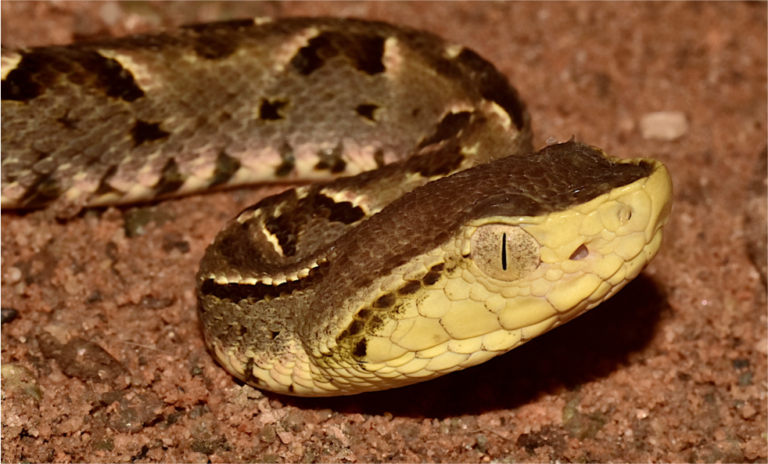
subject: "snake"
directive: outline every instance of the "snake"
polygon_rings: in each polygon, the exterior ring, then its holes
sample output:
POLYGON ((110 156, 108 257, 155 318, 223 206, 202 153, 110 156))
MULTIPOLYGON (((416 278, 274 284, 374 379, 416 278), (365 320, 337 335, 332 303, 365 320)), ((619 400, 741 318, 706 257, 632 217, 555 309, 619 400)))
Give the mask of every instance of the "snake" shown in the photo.
POLYGON ((671 210, 672 188, 669 172, 658 159, 615 159, 598 148, 572 139, 533 150, 531 120, 526 105, 505 75, 474 51, 426 32, 380 22, 335 18, 259 18, 190 25, 157 33, 2 52, 2 205, 4 209, 51 208, 65 218, 89 207, 140 202, 254 183, 292 183, 297 185, 247 208, 226 224, 207 249, 196 276, 197 310, 208 350, 229 373, 256 388, 294 396, 348 395, 409 385, 483 363, 565 323, 611 297, 640 272, 658 252, 671 210))

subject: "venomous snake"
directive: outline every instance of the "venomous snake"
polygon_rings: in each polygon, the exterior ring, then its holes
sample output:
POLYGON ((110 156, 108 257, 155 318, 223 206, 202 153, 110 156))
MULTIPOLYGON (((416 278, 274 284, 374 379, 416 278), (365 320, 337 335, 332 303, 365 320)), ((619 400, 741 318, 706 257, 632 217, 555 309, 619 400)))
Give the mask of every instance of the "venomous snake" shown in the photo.
POLYGON ((244 210, 221 231, 206 252, 197 275, 198 311, 209 350, 231 374, 258 388, 296 396, 346 395, 407 385, 482 363, 574 318, 610 297, 637 275, 657 253, 671 208, 671 178, 662 163, 649 159, 616 160, 595 147, 572 141, 548 146, 533 154, 529 113, 508 79, 475 52, 427 33, 381 23, 347 19, 297 18, 243 20, 188 26, 170 32, 80 44, 2 51, 2 207, 9 208, 51 207, 68 217, 84 207, 134 202, 257 182, 318 181, 285 191, 244 210))

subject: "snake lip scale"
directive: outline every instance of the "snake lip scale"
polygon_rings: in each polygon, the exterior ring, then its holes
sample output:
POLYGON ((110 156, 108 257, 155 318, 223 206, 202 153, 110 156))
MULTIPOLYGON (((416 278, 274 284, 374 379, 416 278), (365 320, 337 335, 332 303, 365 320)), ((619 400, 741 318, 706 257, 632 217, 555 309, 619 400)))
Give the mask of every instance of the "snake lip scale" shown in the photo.
POLYGON ((196 278, 199 315, 209 350, 226 370, 255 387, 295 396, 347 395, 412 384, 482 363, 574 318, 612 296, 639 273, 658 252, 671 210, 672 184, 666 168, 656 159, 617 159, 592 146, 572 141, 533 151, 530 116, 523 101, 504 75, 473 51, 429 33, 379 22, 329 18, 254 19, 191 25, 167 32, 78 44, 2 51, 2 207, 18 209, 49 207, 68 218, 84 207, 137 202, 259 182, 314 181, 265 199, 232 218, 207 249, 196 278))

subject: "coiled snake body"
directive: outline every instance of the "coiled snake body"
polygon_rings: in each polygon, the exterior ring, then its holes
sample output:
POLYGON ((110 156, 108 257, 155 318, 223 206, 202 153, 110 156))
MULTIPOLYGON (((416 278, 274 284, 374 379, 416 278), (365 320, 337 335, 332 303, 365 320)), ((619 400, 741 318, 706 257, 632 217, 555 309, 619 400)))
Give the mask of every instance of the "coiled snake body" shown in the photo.
POLYGON ((75 45, 2 52, 2 206, 18 209, 50 205, 66 216, 85 206, 132 202, 220 187, 267 181, 321 180, 266 199, 240 213, 219 234, 204 256, 196 279, 200 315, 208 347, 227 370, 255 387, 300 396, 345 395, 411 384, 481 363, 569 320, 602 302, 635 277, 656 253, 671 209, 671 181, 661 162, 645 159, 617 160, 594 147, 570 141, 531 154, 530 115, 507 79, 476 53, 426 33, 380 23, 355 20, 299 19, 246 20, 191 26, 172 32, 75 45))

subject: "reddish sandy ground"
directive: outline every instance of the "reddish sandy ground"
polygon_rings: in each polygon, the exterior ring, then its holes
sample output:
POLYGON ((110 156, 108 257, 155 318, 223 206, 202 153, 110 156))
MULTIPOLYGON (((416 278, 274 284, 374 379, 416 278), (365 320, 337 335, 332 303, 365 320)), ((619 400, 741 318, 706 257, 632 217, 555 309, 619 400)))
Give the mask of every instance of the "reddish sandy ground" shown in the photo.
POLYGON ((46 211, 2 214, 2 460, 42 462, 248 461, 275 462, 456 462, 619 461, 764 462, 768 457, 766 426, 766 163, 766 3, 298 3, 2 3, 2 45, 8 47, 39 45, 154 30, 183 23, 253 16, 331 15, 378 19, 426 29, 475 49, 506 73, 529 103, 539 147, 551 136, 564 141, 573 135, 621 157, 653 156, 667 163, 675 182, 674 210, 661 253, 645 272, 610 302, 523 347, 483 365, 424 384, 387 392, 332 399, 296 399, 264 393, 236 382, 214 363, 204 346, 195 310, 193 277, 205 247, 228 218, 270 191, 259 187, 192 197, 151 206, 90 211, 63 223, 46 211), (656 140, 640 129, 643 116, 658 111, 683 112, 689 125, 676 140, 656 140))

